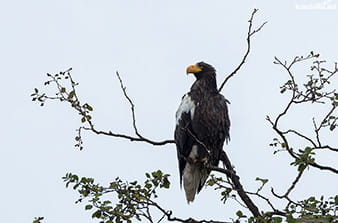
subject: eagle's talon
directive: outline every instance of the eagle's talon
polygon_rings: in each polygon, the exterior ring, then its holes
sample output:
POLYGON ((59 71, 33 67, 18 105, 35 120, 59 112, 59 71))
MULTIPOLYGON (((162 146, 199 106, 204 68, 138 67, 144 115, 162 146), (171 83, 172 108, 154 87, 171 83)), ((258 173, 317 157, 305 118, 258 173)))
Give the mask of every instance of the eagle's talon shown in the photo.
POLYGON ((209 158, 205 157, 201 159, 200 158, 200 162, 205 163, 208 159, 209 158))

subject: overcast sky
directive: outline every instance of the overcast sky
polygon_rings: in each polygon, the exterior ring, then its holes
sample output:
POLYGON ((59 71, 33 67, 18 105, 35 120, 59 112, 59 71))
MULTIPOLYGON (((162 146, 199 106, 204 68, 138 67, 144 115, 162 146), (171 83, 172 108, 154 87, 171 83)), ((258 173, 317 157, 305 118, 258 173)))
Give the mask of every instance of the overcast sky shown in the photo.
MULTIPOLYGON (((143 180, 144 173, 159 169, 171 175, 172 188, 160 194, 159 201, 164 208, 173 210, 177 217, 192 217, 227 221, 239 207, 231 199, 225 206, 220 202, 218 194, 210 189, 203 190, 192 205, 186 205, 184 192, 180 190, 175 145, 155 147, 142 143, 133 143, 124 140, 93 135, 89 133, 84 134, 84 151, 74 149, 75 130, 80 124, 79 116, 67 106, 58 102, 48 103, 43 108, 31 101, 30 95, 35 87, 41 88, 47 73, 56 73, 72 67, 74 79, 80 83, 78 90, 81 99, 94 107, 93 118, 97 128, 121 133, 132 134, 131 118, 127 101, 123 97, 114 71, 119 71, 136 106, 137 123, 142 134, 154 140, 172 139, 175 122, 175 113, 183 94, 187 92, 195 78, 185 75, 185 67, 203 60, 216 67, 219 82, 238 65, 246 48, 247 21, 254 7, 259 9, 254 24, 258 26, 265 21, 269 23, 252 38, 252 51, 247 62, 238 74, 227 85, 222 92, 230 102, 231 132, 231 142, 225 147, 246 189, 254 191, 260 184, 254 180, 257 176, 270 179, 266 192, 272 185, 282 194, 297 174, 295 168, 288 165, 291 161, 286 154, 274 155, 268 145, 275 136, 265 118, 268 114, 275 117, 287 101, 287 97, 279 96, 279 87, 288 77, 280 68, 272 63, 274 56, 290 61, 294 56, 307 54, 311 51, 317 52, 332 65, 337 60, 338 11, 322 6, 336 6, 336 1, 317 0, 308 5, 302 1, 263 1, 181 0, 161 1, 157 0, 119 1, 61 0, 57 1, 35 0, 30 1, 14 0, 0 2, 0 14, 1 34, 0 38, 1 90, 2 100, 0 114, 2 121, 0 148, 1 199, 0 208, 2 222, 31 222, 35 216, 44 216, 47 223, 74 222, 91 223, 90 213, 74 203, 77 197, 76 192, 65 188, 61 178, 68 172, 94 178, 102 184, 110 182, 118 176, 127 180, 143 180)), ((325 171, 309 170, 305 175, 292 197, 301 199, 311 195, 333 195, 337 193, 338 179, 325 171)), ((300 107, 282 126, 293 125, 312 134, 311 118, 315 112, 300 107)), ((323 155, 320 161, 336 165, 337 157, 323 155)), ((300 75, 305 75, 309 64, 299 65, 300 75)), ((327 142, 334 143, 334 134, 327 142)))

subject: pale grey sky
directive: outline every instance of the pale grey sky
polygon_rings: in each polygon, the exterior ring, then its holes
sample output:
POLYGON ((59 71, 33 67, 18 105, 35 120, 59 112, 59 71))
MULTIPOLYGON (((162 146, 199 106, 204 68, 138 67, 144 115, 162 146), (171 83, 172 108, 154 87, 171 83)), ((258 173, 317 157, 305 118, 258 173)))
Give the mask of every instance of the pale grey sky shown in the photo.
MULTIPOLYGON (((285 182, 291 183, 296 173, 289 165, 290 160, 286 154, 274 156, 268 145, 275 136, 264 118, 268 114, 274 117, 288 99, 279 95, 279 87, 287 77, 280 68, 272 63, 274 56, 289 60, 298 55, 305 55, 311 51, 318 52, 331 64, 337 60, 338 11, 321 9, 301 10, 296 8, 302 1, 225 1, 179 0, 163 1, 148 0, 134 1, 117 1, 63 0, 55 1, 38 0, 26 1, 1 1, 0 14, 1 33, 0 53, 2 85, 1 94, 3 99, 0 114, 4 124, 1 129, 0 165, 2 200, 0 208, 2 222, 31 222, 35 216, 44 216, 48 223, 72 222, 93 223, 88 211, 83 211, 83 206, 73 204, 78 195, 70 189, 66 189, 61 179, 67 172, 95 178, 99 183, 106 183, 118 176, 127 180, 144 179, 144 173, 159 169, 171 175, 172 188, 160 194, 159 202, 166 208, 173 210, 175 215, 183 218, 191 216, 198 218, 228 220, 239 207, 231 199, 225 206, 220 202, 218 194, 210 189, 203 190, 192 205, 187 205, 183 193, 179 187, 175 146, 154 147, 141 143, 132 143, 124 140, 84 134, 84 151, 74 149, 75 130, 80 124, 78 115, 63 103, 48 103, 42 108, 31 101, 29 96, 35 86, 40 88, 46 79, 45 73, 55 73, 73 67, 73 78, 80 83, 78 90, 82 100, 94 106, 94 118, 97 128, 132 134, 129 107, 120 90, 118 81, 114 75, 115 71, 119 71, 136 106, 137 123, 142 134, 153 139, 172 139, 175 122, 174 115, 183 94, 189 90, 195 78, 185 75, 186 66, 202 60, 211 64, 217 69, 219 82, 238 65, 246 48, 245 41, 249 17, 254 7, 259 9, 254 22, 256 26, 267 20, 265 28, 252 39, 252 51, 246 64, 224 89, 223 93, 231 102, 229 109, 232 123, 231 132, 231 142, 225 147, 246 189, 255 190, 260 184, 254 180, 257 176, 270 179, 269 187, 274 186, 280 193, 285 190, 285 182)), ((328 173, 310 169, 305 175, 293 197, 300 199, 310 195, 334 195, 337 191, 338 180, 328 173)), ((300 108, 289 121, 306 129, 311 128, 311 111, 300 108)), ((337 157, 322 156, 323 161, 336 165, 337 157)), ((300 71, 307 69, 300 66, 300 71)))

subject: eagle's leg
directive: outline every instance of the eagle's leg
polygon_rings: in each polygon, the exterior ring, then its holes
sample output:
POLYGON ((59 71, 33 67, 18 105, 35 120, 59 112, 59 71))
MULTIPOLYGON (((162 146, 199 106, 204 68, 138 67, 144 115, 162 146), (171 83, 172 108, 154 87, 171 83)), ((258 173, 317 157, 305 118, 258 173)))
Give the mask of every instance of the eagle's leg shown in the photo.
POLYGON ((206 163, 208 160, 208 158, 206 157, 200 159, 196 158, 193 159, 189 157, 186 158, 186 159, 188 163, 192 164, 199 163, 206 163))
POLYGON ((198 161, 204 163, 207 162, 208 158, 206 157, 203 158, 198 161))

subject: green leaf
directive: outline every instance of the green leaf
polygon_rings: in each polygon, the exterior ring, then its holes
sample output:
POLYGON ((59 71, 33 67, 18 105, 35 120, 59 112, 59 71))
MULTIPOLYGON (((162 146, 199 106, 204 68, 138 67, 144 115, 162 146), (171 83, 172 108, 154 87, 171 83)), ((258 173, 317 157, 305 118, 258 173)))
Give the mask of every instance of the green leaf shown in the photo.
POLYGON ((75 93, 75 91, 71 91, 68 96, 68 100, 72 99, 74 97, 75 93))
POLYGON ((280 217, 273 217, 273 222, 278 223, 280 223, 284 220, 280 217))
POLYGON ((93 111, 93 109, 90 105, 86 104, 86 108, 90 111, 93 111))
POLYGON ((162 188, 163 187, 167 189, 170 187, 170 183, 168 179, 167 178, 166 176, 163 180, 162 188))
POLYGON ((101 216, 101 212, 102 211, 98 210, 96 211, 92 214, 92 218, 100 218, 101 216))
POLYGON ((41 223, 41 221, 45 218, 43 217, 35 217, 34 221, 32 222, 35 223, 41 223))
POLYGON ((294 219, 292 215, 288 215, 287 218, 287 222, 290 223, 297 223, 297 220, 295 218, 294 219))
POLYGON ((137 181, 134 181, 129 183, 134 186, 137 184, 137 181))
POLYGON ((236 215, 240 218, 245 217, 247 216, 243 215, 243 214, 240 210, 236 212, 236 215))
POLYGON ((303 164, 300 164, 298 168, 298 171, 301 172, 302 172, 306 169, 307 165, 303 164))
POLYGON ((258 177, 257 176, 255 180, 257 181, 261 181, 263 185, 267 183, 268 181, 268 179, 263 179, 258 177))
POLYGON ((159 178, 162 177, 162 172, 159 170, 157 171, 152 172, 152 176, 155 178, 159 178))
POLYGON ((208 185, 211 186, 212 186, 216 183, 214 179, 210 179, 208 182, 208 185))
POLYGON ((329 129, 331 130, 329 131, 333 131, 336 127, 336 125, 332 124, 334 125, 331 125, 329 129))
POLYGON ((86 205, 85 208, 85 210, 89 210, 92 209, 93 206, 91 205, 86 205))

